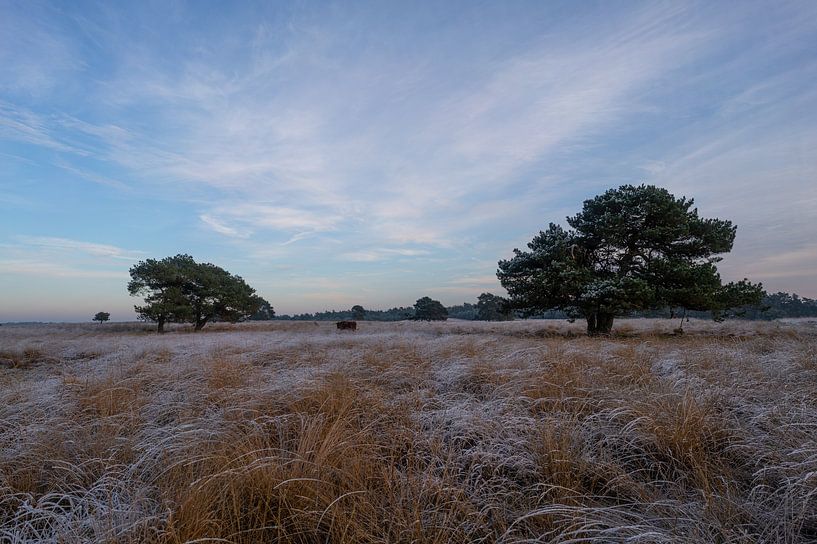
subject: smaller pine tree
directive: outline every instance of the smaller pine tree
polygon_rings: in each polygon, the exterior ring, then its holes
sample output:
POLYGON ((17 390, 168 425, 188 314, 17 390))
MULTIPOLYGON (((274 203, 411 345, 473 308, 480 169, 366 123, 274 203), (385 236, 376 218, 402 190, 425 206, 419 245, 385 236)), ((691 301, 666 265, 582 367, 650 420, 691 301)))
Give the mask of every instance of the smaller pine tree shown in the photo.
POLYGON ((442 321, 447 320, 448 314, 447 310, 440 301, 434 300, 428 297, 421 297, 415 304, 415 314, 414 319, 417 320, 436 321, 438 320, 442 321))
POLYGON ((100 312, 96 313, 92 320, 97 321, 101 324, 106 321, 109 321, 110 317, 110 313, 106 312, 100 312))

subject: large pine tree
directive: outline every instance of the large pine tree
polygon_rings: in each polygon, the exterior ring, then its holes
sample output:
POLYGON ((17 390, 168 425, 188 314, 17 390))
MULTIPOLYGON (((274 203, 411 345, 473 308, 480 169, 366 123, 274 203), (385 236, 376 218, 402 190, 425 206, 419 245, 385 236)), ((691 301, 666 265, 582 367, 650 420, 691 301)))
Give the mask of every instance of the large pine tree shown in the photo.
POLYGON ((552 223, 546 231, 540 232, 528 245, 528 251, 514 250, 514 258, 500 261, 497 275, 515 307, 533 312, 555 309, 565 310, 570 316, 586 318, 588 335, 610 334, 614 318, 634 310, 668 306, 719 312, 728 307, 758 302, 762 295, 761 285, 744 281, 723 285, 715 264, 732 248, 737 228, 728 220, 700 218, 692 199, 676 198, 665 189, 647 185, 624 185, 584 202, 582 211, 566 220, 571 230, 552 223))

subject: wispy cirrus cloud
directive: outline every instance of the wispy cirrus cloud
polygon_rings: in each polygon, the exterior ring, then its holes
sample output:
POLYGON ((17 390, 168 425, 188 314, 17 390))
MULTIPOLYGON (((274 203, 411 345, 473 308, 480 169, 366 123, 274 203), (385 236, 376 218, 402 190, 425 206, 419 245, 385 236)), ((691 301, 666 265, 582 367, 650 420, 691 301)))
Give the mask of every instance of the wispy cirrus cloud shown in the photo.
MULTIPOLYGON (((0 243, 0 289, 4 302, 0 307, 0 319, 29 319, 36 315, 38 319, 49 319, 47 309, 50 305, 57 316, 71 315, 72 309, 83 308, 92 300, 105 305, 105 311, 119 311, 121 318, 128 318, 132 307, 125 288, 129 276, 128 269, 134 260, 145 257, 141 251, 123 249, 117 246, 57 237, 17 235, 8 243, 0 243), (54 297, 71 301, 67 304, 54 306, 54 297), (27 284, 33 291, 26 291, 27 284)), ((87 320, 87 316, 77 315, 73 317, 87 320)))
POLYGON ((93 153, 139 174, 243 194, 255 200, 276 200, 287 204, 269 206, 243 205, 207 210, 205 225, 219 234, 231 236, 252 229, 326 233, 342 223, 359 219, 367 236, 397 243, 450 244, 453 223, 435 220, 436 216, 468 213, 469 200, 484 198, 515 181, 515 176, 553 153, 587 145, 587 139, 617 120, 632 114, 643 87, 679 65, 706 41, 699 33, 675 28, 682 10, 637 9, 622 26, 609 35, 582 38, 567 45, 545 39, 504 56, 459 82, 437 89, 428 85, 446 65, 423 67, 410 61, 397 66, 374 50, 362 50, 354 71, 330 58, 347 36, 331 29, 316 43, 312 30, 291 35, 291 47, 282 55, 265 55, 263 37, 254 43, 256 60, 240 71, 191 61, 167 71, 157 53, 124 54, 122 76, 99 89, 102 102, 124 111, 136 104, 149 104, 149 117, 155 118, 163 133, 132 125, 126 128, 70 119, 49 120, 60 127, 43 126, 44 119, 28 120, 33 133, 20 129, 17 134, 67 152, 88 153, 88 143, 63 142, 53 135, 64 130, 82 133, 99 144, 93 153), (283 82, 273 92, 272 82, 283 82))
POLYGON ((54 121, 46 116, 37 114, 29 109, 17 106, 0 100, 0 138, 7 140, 22 142, 59 151, 80 155, 85 153, 81 150, 73 147, 55 137, 56 127, 54 121))
POLYGON ((251 233, 247 232, 242 232, 235 228, 227 226, 218 220, 207 214, 200 214, 199 218, 204 225, 215 232, 229 237, 242 238, 246 238, 251 233))
POLYGON ((33 260, 10 260, 0 259, 0 275, 30 275, 49 278, 107 279, 127 280, 128 274, 126 270, 101 270, 97 268, 81 268, 51 261, 33 260))
POLYGON ((142 251, 125 249, 112 245, 81 241, 57 237, 27 236, 17 236, 16 238, 26 249, 37 249, 72 253, 77 252, 96 257, 106 257, 114 259, 133 261, 143 257, 145 253, 142 251))
POLYGON ((316 234, 335 230, 344 218, 331 210, 321 213, 317 210, 259 203, 253 204, 234 202, 213 207, 208 213, 200 214, 199 218, 206 227, 222 235, 238 238, 247 238, 255 232, 274 232, 281 233, 285 241, 279 243, 287 245, 316 234))
POLYGON ((342 259, 358 262, 371 262, 380 261, 397 257, 421 257, 430 255, 430 251, 422 249, 396 248, 376 248, 372 249, 367 249, 344 253, 341 256, 342 259))

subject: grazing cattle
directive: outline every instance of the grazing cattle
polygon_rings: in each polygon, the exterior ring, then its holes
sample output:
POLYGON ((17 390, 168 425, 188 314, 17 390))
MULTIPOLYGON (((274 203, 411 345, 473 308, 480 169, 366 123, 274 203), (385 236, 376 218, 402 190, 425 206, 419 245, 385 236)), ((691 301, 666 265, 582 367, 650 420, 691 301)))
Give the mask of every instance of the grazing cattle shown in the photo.
POLYGON ((336 322, 337 330, 350 330, 355 331, 357 327, 356 321, 341 321, 336 322))

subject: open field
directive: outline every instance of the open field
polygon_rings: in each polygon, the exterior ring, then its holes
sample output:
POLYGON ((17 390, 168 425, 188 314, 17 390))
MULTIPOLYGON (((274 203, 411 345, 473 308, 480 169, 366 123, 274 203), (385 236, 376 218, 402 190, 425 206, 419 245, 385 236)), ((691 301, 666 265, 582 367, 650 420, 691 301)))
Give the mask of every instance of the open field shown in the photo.
POLYGON ((677 321, 618 321, 614 338, 592 339, 582 336, 582 325, 555 322, 470 323, 361 323, 357 333, 339 333, 331 323, 283 322, 213 325, 196 335, 180 329, 160 337, 141 324, 0 326, 0 542, 396 542, 814 542, 817 537, 817 322, 690 322, 685 336, 669 336, 677 321))

